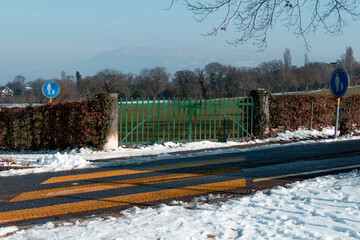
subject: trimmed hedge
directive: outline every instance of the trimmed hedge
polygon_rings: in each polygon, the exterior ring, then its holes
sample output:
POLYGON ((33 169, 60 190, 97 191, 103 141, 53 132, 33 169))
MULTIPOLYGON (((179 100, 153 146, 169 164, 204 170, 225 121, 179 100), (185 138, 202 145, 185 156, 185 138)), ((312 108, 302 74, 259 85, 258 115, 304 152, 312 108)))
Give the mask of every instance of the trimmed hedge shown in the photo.
POLYGON ((18 108, 9 108, 0 110, 0 148, 4 150, 30 150, 53 149, 62 149, 89 146, 99 147, 104 145, 110 126, 111 119, 110 114, 111 100, 104 96, 96 96, 94 100, 81 102, 69 101, 58 103, 48 104, 34 107, 18 108))
POLYGON ((342 135, 347 134, 351 132, 355 129, 360 127, 360 95, 351 95, 343 98, 340 104, 339 128, 340 132, 342 135))
MULTIPOLYGON (((279 96, 272 96, 270 106, 270 128, 277 128, 282 127, 287 130, 296 129, 303 127, 308 128, 321 129, 327 126, 334 126, 335 124, 337 99, 332 96, 326 95, 283 95, 279 96)), ((355 128, 360 127, 360 95, 351 95, 342 98, 340 105, 340 114, 339 129, 343 135, 350 132, 355 128)))

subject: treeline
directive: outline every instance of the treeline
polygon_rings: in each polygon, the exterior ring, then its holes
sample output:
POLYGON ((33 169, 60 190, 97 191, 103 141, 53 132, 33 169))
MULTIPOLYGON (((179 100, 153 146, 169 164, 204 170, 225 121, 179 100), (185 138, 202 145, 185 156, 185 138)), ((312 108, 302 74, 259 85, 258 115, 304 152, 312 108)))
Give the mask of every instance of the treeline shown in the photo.
MULTIPOLYGON (((268 89, 272 92, 307 91, 329 87, 329 75, 337 68, 342 67, 349 73, 352 85, 360 85, 360 63, 354 59, 352 47, 348 47, 343 55, 335 63, 309 62, 306 53, 303 67, 292 66, 290 50, 285 48, 284 60, 276 60, 265 62, 254 68, 236 67, 222 64, 217 62, 209 63, 202 69, 177 71, 174 75, 169 74, 165 67, 145 68, 138 75, 130 73, 126 74, 119 71, 106 69, 92 76, 83 77, 78 71, 74 76, 67 76, 63 71, 60 79, 47 79, 58 81, 61 86, 61 93, 55 101, 72 100, 81 100, 88 99, 100 92, 107 92, 118 93, 121 98, 189 98, 210 98, 244 96, 248 95, 251 90, 258 88, 268 89)), ((2 97, 1 102, 39 103, 48 101, 42 94, 41 87, 46 80, 41 78, 33 81, 26 82, 24 77, 20 75, 6 85, 13 90, 13 96, 2 97)))

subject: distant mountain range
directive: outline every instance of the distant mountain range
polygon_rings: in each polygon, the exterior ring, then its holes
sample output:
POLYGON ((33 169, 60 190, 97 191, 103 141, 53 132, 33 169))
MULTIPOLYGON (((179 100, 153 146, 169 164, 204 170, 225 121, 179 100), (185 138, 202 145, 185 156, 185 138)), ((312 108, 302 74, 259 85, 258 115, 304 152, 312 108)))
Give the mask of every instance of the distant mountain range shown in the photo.
POLYGON ((23 75, 29 82, 40 77, 47 79, 60 77, 61 71, 65 71, 66 75, 75 75, 76 70, 80 72, 82 76, 91 76, 104 69, 112 69, 126 73, 131 73, 138 74, 143 68, 151 68, 159 66, 165 67, 169 73, 173 74, 177 71, 186 69, 191 70, 198 68, 203 68, 207 64, 215 61, 226 65, 255 67, 261 62, 276 59, 272 54, 256 54, 252 51, 242 50, 235 48, 219 49, 221 48, 184 48, 174 49, 150 46, 129 46, 101 53, 91 58, 80 61, 76 61, 58 62, 54 59, 39 61, 18 60, 8 61, 6 60, 0 61, 0 86, 9 81, 12 81, 16 75, 23 75))
POLYGON ((193 70, 197 68, 203 68, 206 64, 216 61, 223 64, 227 64, 237 66, 256 66, 256 58, 248 59, 249 53, 245 53, 237 49, 221 49, 199 48, 175 49, 171 49, 158 47, 132 46, 101 53, 92 58, 86 60, 79 63, 79 68, 84 70, 84 72, 88 72, 93 69, 97 69, 97 71, 107 68, 121 71, 125 73, 130 72, 137 74, 144 68, 151 68, 159 66, 165 67, 169 73, 174 73, 177 71, 186 69, 193 70))

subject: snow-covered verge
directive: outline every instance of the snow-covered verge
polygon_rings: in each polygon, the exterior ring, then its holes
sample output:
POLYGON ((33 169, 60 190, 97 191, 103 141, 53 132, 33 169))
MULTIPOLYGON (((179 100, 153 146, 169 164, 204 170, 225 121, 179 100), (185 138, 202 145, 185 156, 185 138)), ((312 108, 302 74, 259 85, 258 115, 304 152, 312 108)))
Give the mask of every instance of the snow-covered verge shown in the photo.
POLYGON ((0 228, 0 235, 5 239, 75 239, 190 239, 291 239, 360 239, 360 174, 357 170, 349 173, 330 176, 320 177, 257 193, 246 197, 230 199, 226 202, 216 201, 217 196, 210 195, 206 198, 199 198, 190 203, 174 202, 168 205, 163 205, 141 209, 136 207, 111 215, 99 217, 94 217, 83 220, 70 220, 58 222, 50 222, 24 229, 14 226, 0 228))
MULTIPOLYGON (((212 195, 196 199, 188 203, 178 202, 141 209, 136 207, 120 212, 104 216, 95 216, 85 219, 59 221, 46 223, 24 228, 16 226, 0 227, 0 239, 142 239, 298 239, 360 239, 360 174, 357 170, 348 173, 312 179, 256 193, 247 197, 237 198, 232 198, 226 201, 217 201, 222 196, 212 195)), ((224 150, 220 148, 239 145, 293 140, 310 139, 306 141, 292 144, 306 144, 316 142, 325 142, 340 141, 359 138, 351 135, 342 137, 335 140, 331 138, 334 133, 334 129, 325 129, 321 132, 317 131, 300 130, 295 132, 285 132, 268 139, 245 142, 235 142, 219 143, 206 141, 195 143, 182 144, 170 143, 134 148, 121 147, 115 151, 106 152, 102 151, 98 152, 87 149, 83 149, 60 152, 40 152, 0 153, 0 159, 12 159, 12 161, 3 161, 2 165, 30 165, 33 169, 12 170, 0 172, 0 176, 6 176, 89 167, 96 167, 105 164, 118 164, 139 163, 143 161, 153 161, 169 157, 169 153, 194 150, 219 148, 211 154, 221 151, 247 151, 247 149, 230 149, 224 150), (87 161, 94 158, 133 157, 129 161, 102 163, 87 161), (152 155, 155 157, 140 157, 145 155, 152 155), (322 140, 313 140, 317 138, 322 140)), ((279 146, 277 143, 259 148, 270 148, 279 146)), ((188 154, 190 155, 209 154, 205 152, 188 154)), ((176 155, 170 157, 182 157, 176 155)))
MULTIPOLYGON (((225 143, 205 141, 189 143, 174 143, 170 142, 163 144, 156 144, 147 146, 131 147, 120 147, 115 151, 94 151, 91 149, 77 149, 60 152, 56 151, 49 151, 31 152, 27 151, 15 152, 0 152, 0 167, 31 167, 28 169, 12 169, 5 171, 0 171, 0 177, 45 172, 61 171, 82 168, 88 168, 95 167, 118 164, 135 164, 147 161, 154 161, 169 158, 170 153, 198 150, 205 150, 202 152, 190 153, 185 156, 195 156, 209 154, 218 154, 224 152, 234 152, 247 151, 247 149, 221 149, 227 147, 245 145, 255 145, 261 143, 275 143, 267 146, 262 146, 259 148, 268 148, 280 146, 276 142, 291 140, 306 140, 308 141, 292 144, 306 144, 315 142, 325 142, 340 141, 352 139, 360 139, 360 137, 349 135, 333 139, 334 132, 334 128, 326 128, 321 131, 313 130, 299 130, 292 132, 288 131, 277 134, 277 135, 267 139, 248 141, 229 141, 225 143), (132 158, 128 161, 124 160, 120 162, 109 162, 107 163, 90 161, 97 159, 125 158, 127 157, 132 158), (207 152, 206 149, 213 149, 207 152)), ((184 155, 175 155, 170 158, 183 157, 184 155)))

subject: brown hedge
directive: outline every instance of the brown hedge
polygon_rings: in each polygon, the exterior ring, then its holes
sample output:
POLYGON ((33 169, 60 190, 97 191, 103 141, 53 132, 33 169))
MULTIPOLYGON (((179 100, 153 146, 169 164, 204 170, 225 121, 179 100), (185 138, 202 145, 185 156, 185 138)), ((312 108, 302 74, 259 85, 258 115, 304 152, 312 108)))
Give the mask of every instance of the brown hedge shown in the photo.
POLYGON ((110 100, 106 98, 102 98, 96 97, 94 100, 81 102, 69 101, 32 107, 2 109, 0 112, 0 148, 4 150, 21 150, 62 149, 89 146, 101 146, 105 143, 110 124, 110 100))
POLYGON ((347 134, 351 132, 356 128, 359 129, 360 127, 360 95, 351 95, 343 98, 340 105, 340 113, 339 122, 340 120, 339 129, 341 133, 342 134, 347 134))
MULTIPOLYGON (((332 96, 326 95, 282 95, 280 96, 272 96, 270 107, 270 128, 276 128, 283 127, 288 130, 295 129, 302 127, 308 128, 321 129, 327 126, 334 126, 335 124, 337 99, 332 96)), ((339 128, 342 134, 348 133, 355 128, 360 126, 360 95, 351 95, 351 96, 342 97, 340 107, 340 121, 339 128)))

